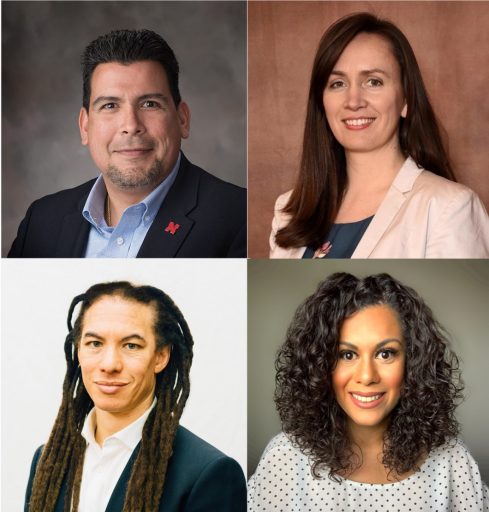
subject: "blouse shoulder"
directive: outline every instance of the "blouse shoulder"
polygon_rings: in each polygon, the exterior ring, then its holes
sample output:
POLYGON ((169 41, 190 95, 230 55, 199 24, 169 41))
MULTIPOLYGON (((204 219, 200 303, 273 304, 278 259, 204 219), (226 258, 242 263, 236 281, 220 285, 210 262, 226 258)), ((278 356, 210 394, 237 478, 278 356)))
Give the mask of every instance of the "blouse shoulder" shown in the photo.
POLYGON ((272 438, 267 445, 261 457, 260 464, 265 463, 276 456, 280 456, 285 454, 289 457, 301 458, 303 457, 307 459, 298 448, 296 448, 290 440, 285 433, 281 432, 272 438))
POLYGON ((457 467, 466 469, 469 468, 471 469, 470 475, 476 472, 480 479, 480 476, 478 466, 476 462, 467 447, 461 439, 455 438, 444 445, 433 450, 430 454, 428 460, 428 465, 443 465, 449 468, 452 475, 456 476, 457 472, 457 467))
POLYGON ((464 507, 478 506, 477 510, 489 512, 489 489, 482 479, 478 465, 463 441, 457 438, 452 440, 446 444, 433 450, 425 463, 421 468, 421 472, 440 489, 449 489, 449 502, 453 510, 464 510, 464 507))

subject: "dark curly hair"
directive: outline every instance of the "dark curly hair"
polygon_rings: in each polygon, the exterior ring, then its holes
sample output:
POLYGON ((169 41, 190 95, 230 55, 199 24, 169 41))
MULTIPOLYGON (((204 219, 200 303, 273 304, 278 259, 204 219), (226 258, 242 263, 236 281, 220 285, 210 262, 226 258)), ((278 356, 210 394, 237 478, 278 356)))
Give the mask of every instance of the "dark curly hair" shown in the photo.
POLYGON ((347 431, 347 416, 336 401, 331 377, 338 359, 339 334, 343 321, 358 311, 369 306, 384 304, 393 309, 398 315, 406 347, 405 376, 400 400, 392 412, 389 424, 384 435, 383 464, 389 471, 400 474, 419 469, 418 463, 421 456, 444 444, 457 435, 460 427, 453 413, 461 397, 462 386, 457 356, 450 350, 447 333, 435 319, 431 310, 416 292, 385 273, 360 279, 348 273, 335 273, 320 283, 317 290, 297 310, 287 333, 286 340, 277 355, 275 400, 284 431, 291 440, 311 460, 313 477, 320 478, 322 470, 329 469, 329 478, 338 481, 341 475, 350 473, 358 467, 347 431))

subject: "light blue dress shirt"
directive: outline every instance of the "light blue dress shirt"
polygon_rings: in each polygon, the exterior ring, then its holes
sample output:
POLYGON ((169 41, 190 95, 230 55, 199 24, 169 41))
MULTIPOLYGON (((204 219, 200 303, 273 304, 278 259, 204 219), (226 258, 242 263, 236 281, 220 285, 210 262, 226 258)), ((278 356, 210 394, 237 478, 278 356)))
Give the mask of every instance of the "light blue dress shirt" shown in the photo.
POLYGON ((176 164, 170 173, 161 184, 140 202, 125 209, 119 223, 114 227, 107 226, 104 214, 105 200, 107 192, 102 176, 98 177, 90 192, 83 209, 83 215, 91 226, 84 258, 127 258, 136 257, 147 233, 159 209, 176 178, 180 164, 181 155, 179 154, 176 164))

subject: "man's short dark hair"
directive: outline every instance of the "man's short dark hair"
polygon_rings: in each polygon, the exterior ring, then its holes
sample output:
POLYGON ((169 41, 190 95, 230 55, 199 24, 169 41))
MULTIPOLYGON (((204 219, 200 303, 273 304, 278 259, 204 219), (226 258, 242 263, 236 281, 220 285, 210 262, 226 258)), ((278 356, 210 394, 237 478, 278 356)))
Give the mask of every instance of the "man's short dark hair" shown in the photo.
POLYGON ((140 30, 115 30, 92 41, 85 49, 82 56, 83 92, 83 106, 88 112, 91 92, 91 77, 98 64, 116 62, 122 64, 128 64, 147 60, 159 62, 163 67, 166 73, 171 93, 175 106, 178 106, 181 100, 178 83, 179 66, 173 50, 161 36, 151 30, 144 29, 140 30))

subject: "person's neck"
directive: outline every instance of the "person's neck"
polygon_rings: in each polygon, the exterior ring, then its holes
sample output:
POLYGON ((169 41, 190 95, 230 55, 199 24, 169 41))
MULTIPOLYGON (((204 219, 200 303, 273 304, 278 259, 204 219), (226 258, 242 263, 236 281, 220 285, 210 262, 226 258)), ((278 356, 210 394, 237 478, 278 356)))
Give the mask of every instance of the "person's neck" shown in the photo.
POLYGON ((350 423, 348 427, 349 436, 353 446, 357 446, 363 453, 368 452, 370 453, 374 452, 379 453, 383 452, 384 436, 387 427, 386 422, 375 426, 362 426, 350 423))
POLYGON ((102 446, 106 438, 122 430, 142 416, 151 406, 155 397, 150 396, 135 408, 126 412, 117 412, 115 413, 102 410, 95 407, 94 434, 95 439, 98 445, 102 446))
POLYGON ((369 153, 351 152, 346 152, 346 167, 348 179, 348 188, 351 192, 359 189, 364 195, 366 190, 371 190, 388 189, 391 185, 404 162, 405 158, 399 148, 383 149, 369 153))
POLYGON ((122 190, 116 187, 104 179, 107 191, 107 194, 105 206, 105 219, 108 226, 117 226, 124 212, 127 208, 144 200, 159 184, 152 188, 139 188, 132 190, 126 189, 122 190))
MULTIPOLYGON (((348 479, 359 482, 373 484, 381 484, 390 483, 402 480, 412 475, 415 471, 415 468, 403 474, 399 474, 394 470, 392 470, 383 464, 384 444, 384 438, 388 423, 388 419, 381 424, 370 427, 357 425, 350 423, 348 426, 348 433, 354 455, 353 463, 357 466, 341 475, 348 479)), ((420 465, 425 459, 427 454, 421 454, 419 461, 420 465)))

